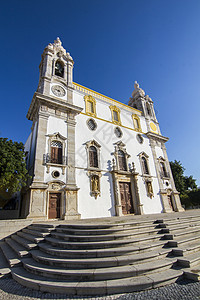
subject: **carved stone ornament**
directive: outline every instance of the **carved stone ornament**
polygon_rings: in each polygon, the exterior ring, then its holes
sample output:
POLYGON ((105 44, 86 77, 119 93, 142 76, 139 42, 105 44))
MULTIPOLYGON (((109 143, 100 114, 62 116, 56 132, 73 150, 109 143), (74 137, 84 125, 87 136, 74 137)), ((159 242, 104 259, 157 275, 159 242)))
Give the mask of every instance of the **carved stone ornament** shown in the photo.
POLYGON ((137 81, 135 81, 134 86, 135 89, 133 90, 132 94, 132 98, 136 98, 140 96, 143 97, 145 96, 145 91, 139 87, 139 83, 138 85, 137 81))
POLYGON ((63 57, 67 59, 72 61, 73 63, 73 58, 71 57, 69 52, 65 52, 67 51, 63 48, 62 43, 59 37, 57 37, 57 38, 52 45, 50 42, 47 47, 46 48, 46 49, 51 51, 52 53, 59 54, 56 56, 60 57, 63 57))

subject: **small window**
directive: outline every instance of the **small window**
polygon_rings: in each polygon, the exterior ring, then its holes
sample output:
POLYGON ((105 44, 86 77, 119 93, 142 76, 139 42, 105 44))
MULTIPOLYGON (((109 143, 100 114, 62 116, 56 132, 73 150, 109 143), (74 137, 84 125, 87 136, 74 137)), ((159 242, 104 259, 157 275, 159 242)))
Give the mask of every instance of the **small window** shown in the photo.
POLYGON ((113 123, 121 125, 120 114, 120 109, 118 107, 114 106, 110 106, 112 117, 112 121, 113 123))
POLYGON ((87 124, 90 130, 94 131, 95 129, 96 131, 97 126, 96 122, 92 119, 88 119, 90 120, 87 120, 87 124))
POLYGON ((143 170, 144 174, 149 175, 149 171, 147 161, 145 157, 143 156, 141 160, 142 160, 142 162, 143 170))
POLYGON ((114 131, 114 132, 116 136, 116 137, 121 138, 123 134, 121 129, 118 127, 116 127, 114 131))
POLYGON ((85 110, 86 114, 90 115, 91 116, 96 117, 96 102, 95 98, 90 95, 86 95, 84 98, 85 102, 85 110))
POLYGON ((134 128, 135 130, 141 132, 141 128, 139 116, 136 115, 132 115, 134 128))
POLYGON ((161 169, 161 173, 162 177, 168 177, 168 174, 167 174, 164 162, 160 162, 161 169))
POLYGON ((57 178, 61 175, 60 174, 59 171, 53 171, 52 173, 52 177, 57 178))
POLYGON ((113 117, 114 121, 119 122, 118 113, 117 111, 113 111, 113 117))
POLYGON ((151 108, 149 104, 150 103, 146 103, 147 113, 150 117, 152 115, 151 112, 151 108))
POLYGON ((59 76, 60 77, 64 77, 64 68, 63 64, 59 61, 56 61, 55 68, 55 75, 59 76))
POLYGON ((88 110, 90 113, 94 113, 94 103, 90 101, 88 101, 88 110))
POLYGON ((141 134, 137 134, 137 137, 136 137, 139 143, 141 144, 145 141, 144 140, 141 134))
POLYGON ((119 166, 119 170, 127 171, 126 159, 125 154, 122 150, 118 150, 118 158, 119 166))
POLYGON ((93 167, 98 168, 98 156, 96 147, 92 146, 90 146, 89 149, 89 163, 90 167, 93 167))

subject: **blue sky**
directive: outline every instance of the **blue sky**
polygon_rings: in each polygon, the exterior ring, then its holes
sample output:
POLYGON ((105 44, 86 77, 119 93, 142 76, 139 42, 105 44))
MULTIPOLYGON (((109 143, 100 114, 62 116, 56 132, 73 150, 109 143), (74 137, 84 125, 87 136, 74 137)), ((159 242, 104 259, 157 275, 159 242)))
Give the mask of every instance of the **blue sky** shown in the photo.
POLYGON ((186 169, 185 175, 193 175, 200 186, 200 179, 199 173, 200 167, 199 151, 200 147, 199 129, 200 125, 200 0, 194 0, 79 0, 62 0, 58 1, 46 0, 39 1, 15 0, 1 1, 0 23, 1 43, 1 70, 0 74, 1 90, 0 135, 13 140, 25 142, 30 132, 31 122, 25 118, 33 95, 37 87, 39 75, 39 65, 43 49, 58 36, 62 39, 63 45, 72 56, 75 62, 74 71, 74 81, 117 100, 127 104, 132 92, 134 81, 137 80, 146 93, 152 98, 163 135, 171 139, 166 143, 169 160, 180 160, 186 169))

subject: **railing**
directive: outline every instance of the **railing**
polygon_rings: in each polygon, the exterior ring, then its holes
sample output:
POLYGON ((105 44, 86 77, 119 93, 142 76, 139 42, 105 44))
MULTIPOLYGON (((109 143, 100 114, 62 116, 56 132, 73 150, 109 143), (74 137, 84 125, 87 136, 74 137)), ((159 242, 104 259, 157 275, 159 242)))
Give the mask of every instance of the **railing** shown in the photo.
POLYGON ((46 153, 48 154, 43 154, 43 164, 45 165, 49 163, 54 164, 66 165, 67 163, 67 158, 66 156, 58 157, 52 157, 50 153, 46 153))

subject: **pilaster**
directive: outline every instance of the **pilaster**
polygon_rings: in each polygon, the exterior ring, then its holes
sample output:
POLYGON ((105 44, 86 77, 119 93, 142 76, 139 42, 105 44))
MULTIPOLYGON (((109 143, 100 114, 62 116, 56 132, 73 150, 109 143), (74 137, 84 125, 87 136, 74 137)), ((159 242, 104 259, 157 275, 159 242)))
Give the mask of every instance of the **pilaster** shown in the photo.
POLYGON ((67 122, 66 120, 67 126, 67 136, 68 140, 67 155, 68 162, 67 164, 66 181, 65 194, 66 212, 64 218, 64 219, 68 220, 73 219, 78 219, 80 218, 80 214, 78 212, 78 192, 79 188, 76 186, 75 161, 75 124, 76 126, 75 117, 76 113, 70 112, 68 114, 67 122))
POLYGON ((135 199, 136 205, 136 214, 143 215, 144 213, 143 208, 143 204, 141 204, 139 193, 138 184, 138 176, 139 172, 138 174, 135 170, 134 162, 133 164, 133 168, 131 172, 132 174, 132 182, 131 187, 133 187, 132 192, 133 198, 135 199))
POLYGON ((184 211, 184 209, 181 204, 180 200, 179 193, 176 189, 173 177, 171 170, 170 164, 168 158, 165 145, 164 143, 161 143, 161 147, 163 151, 163 154, 167 168, 168 171, 170 175, 170 181, 172 188, 172 194, 174 202, 175 202, 176 210, 180 212, 183 211, 184 211))

